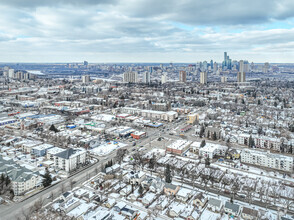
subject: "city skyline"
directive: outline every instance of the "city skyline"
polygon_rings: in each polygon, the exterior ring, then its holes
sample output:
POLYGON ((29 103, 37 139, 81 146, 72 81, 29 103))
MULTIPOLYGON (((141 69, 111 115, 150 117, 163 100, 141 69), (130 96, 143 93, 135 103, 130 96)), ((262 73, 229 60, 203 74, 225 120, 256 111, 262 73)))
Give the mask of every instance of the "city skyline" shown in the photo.
POLYGON ((223 0, 206 2, 202 1, 187 1, 183 2, 171 1, 161 1, 160 6, 153 1, 143 0, 136 2, 130 0, 118 1, 59 1, 41 2, 30 0, 23 2, 16 0, 12 1, 1 1, 0 12, 0 40, 0 62, 76 62, 84 60, 95 63, 124 62, 153 62, 168 63, 172 61, 176 63, 190 63, 202 60, 211 60, 222 61, 223 51, 227 51, 234 60, 249 60, 254 62, 291 63, 293 56, 294 36, 293 2, 285 0, 281 1, 254 1, 254 7, 247 1, 237 1, 231 2, 223 0))

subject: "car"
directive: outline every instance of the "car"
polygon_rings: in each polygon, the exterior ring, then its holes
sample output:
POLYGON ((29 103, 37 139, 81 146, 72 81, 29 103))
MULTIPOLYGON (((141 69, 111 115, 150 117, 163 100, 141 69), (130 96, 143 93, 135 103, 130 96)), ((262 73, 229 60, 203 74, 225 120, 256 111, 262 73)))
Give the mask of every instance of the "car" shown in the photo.
POLYGON ((137 145, 136 144, 136 142, 133 142, 133 146, 137 145))
POLYGON ((134 149, 133 147, 132 151, 136 151, 135 147, 134 149))

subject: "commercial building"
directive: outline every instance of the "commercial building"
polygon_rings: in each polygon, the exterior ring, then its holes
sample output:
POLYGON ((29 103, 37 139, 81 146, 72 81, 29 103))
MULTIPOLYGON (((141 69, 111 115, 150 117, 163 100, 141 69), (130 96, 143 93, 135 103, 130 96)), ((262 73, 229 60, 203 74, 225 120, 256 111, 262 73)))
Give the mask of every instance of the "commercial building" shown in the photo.
POLYGON ((227 56, 227 52, 224 52, 224 60, 222 64, 222 66, 224 70, 229 69, 231 69, 231 65, 232 67, 231 62, 232 62, 228 55, 227 56))
POLYGON ((266 167, 268 168, 280 170, 288 172, 292 172, 293 170, 293 157, 270 153, 270 151, 265 151, 248 149, 244 149, 241 153, 241 162, 244 163, 256 165, 266 167))
POLYGON ((207 84, 207 79, 208 77, 207 72, 201 72, 200 75, 200 83, 203 84, 207 84))
POLYGON ((179 74, 179 81, 182 82, 186 82, 186 79, 187 75, 186 71, 180 71, 179 74))
POLYGON ((144 137, 146 137, 146 132, 138 131, 133 132, 135 133, 131 133, 131 136, 135 139, 140 139, 144 137))
POLYGON ((173 143, 166 147, 166 151, 172 153, 176 154, 181 155, 188 150, 190 146, 193 143, 190 141, 182 140, 178 140, 174 142, 173 143))
POLYGON ((149 110, 145 110, 137 108, 125 107, 124 106, 121 110, 122 113, 125 113, 139 115, 147 118, 154 119, 169 121, 174 121, 177 117, 178 119, 178 113, 174 111, 168 111, 168 112, 149 110))
POLYGON ((213 65, 213 73, 216 73, 218 69, 218 65, 215 61, 213 65))

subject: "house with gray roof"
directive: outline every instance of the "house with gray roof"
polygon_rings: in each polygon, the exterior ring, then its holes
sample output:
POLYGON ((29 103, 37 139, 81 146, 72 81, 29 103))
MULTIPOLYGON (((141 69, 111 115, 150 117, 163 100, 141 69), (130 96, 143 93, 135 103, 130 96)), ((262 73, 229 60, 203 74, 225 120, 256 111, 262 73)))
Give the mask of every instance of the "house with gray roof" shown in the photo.
POLYGON ((216 212, 220 212, 222 207, 222 201, 218 199, 212 198, 210 198, 207 204, 207 206, 211 211, 216 212))
POLYGON ((21 195, 30 190, 31 190, 36 187, 41 186, 41 182, 42 178, 39 173, 40 172, 34 172, 28 169, 17 164, 12 160, 7 158, 4 158, 0 156, 0 174, 5 173, 3 174, 8 175, 12 183, 12 188, 14 192, 15 195, 21 195))
POLYGON ((240 212, 240 205, 232 203, 227 201, 225 204, 224 209, 224 211, 228 214, 230 214, 234 216, 238 216, 240 212))
POLYGON ((256 210, 251 208, 245 207, 244 206, 241 214, 241 215, 243 219, 250 220, 256 220, 258 219, 258 215, 260 213, 256 210))

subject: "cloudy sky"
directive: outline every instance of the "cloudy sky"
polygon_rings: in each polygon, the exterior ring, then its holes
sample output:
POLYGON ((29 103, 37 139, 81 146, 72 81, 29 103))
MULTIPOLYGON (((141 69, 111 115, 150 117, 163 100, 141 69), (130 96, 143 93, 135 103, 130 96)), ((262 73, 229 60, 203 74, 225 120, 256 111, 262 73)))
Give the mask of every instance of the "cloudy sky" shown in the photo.
POLYGON ((213 59, 220 63, 223 59, 223 52, 227 51, 231 58, 236 60, 245 59, 256 62, 294 62, 294 0, 146 0, 6 0, 0 0, 0 62, 76 62, 86 60, 99 63, 106 62, 185 62, 189 63, 213 59))

